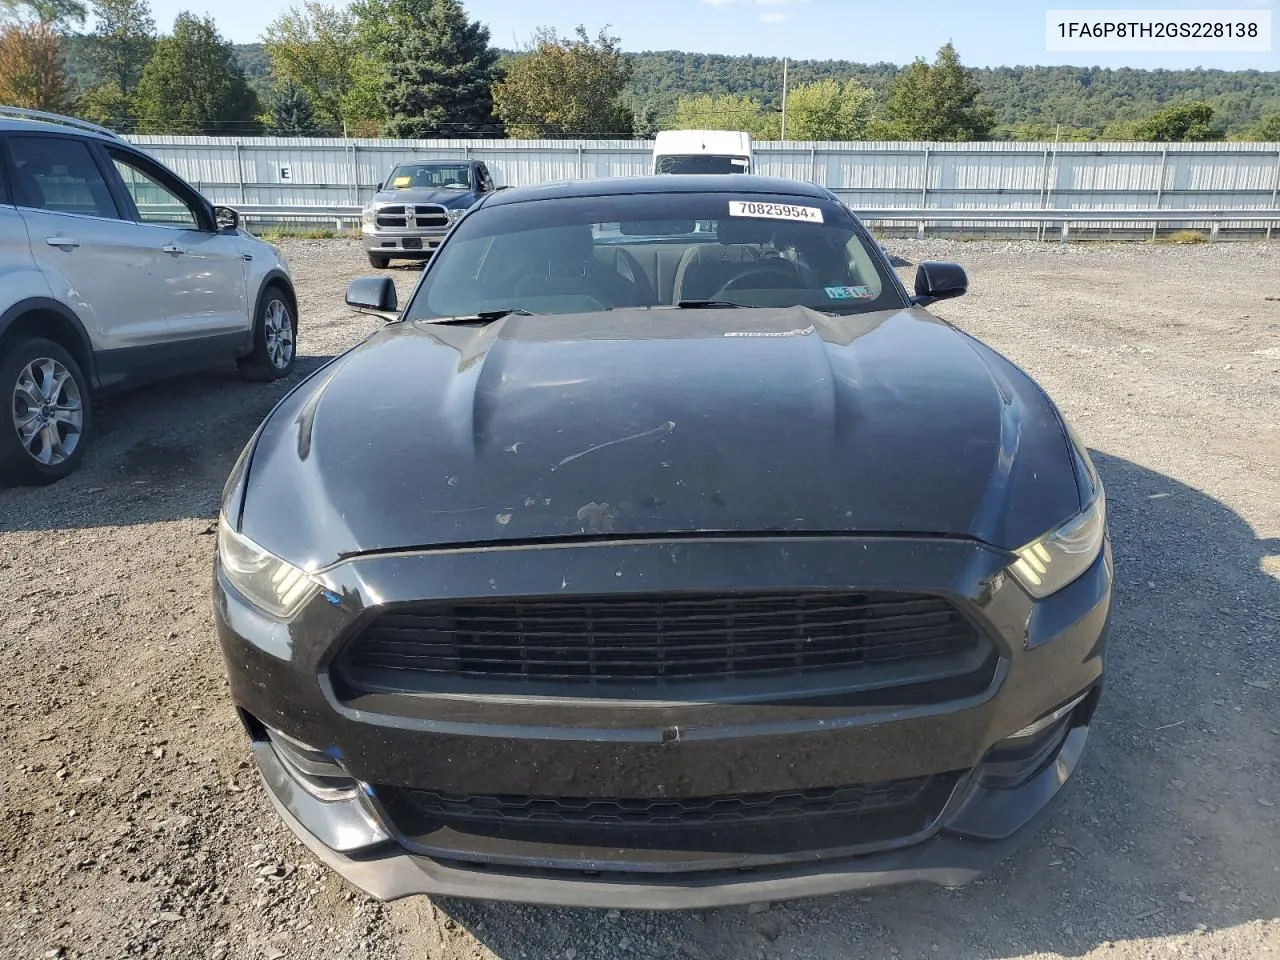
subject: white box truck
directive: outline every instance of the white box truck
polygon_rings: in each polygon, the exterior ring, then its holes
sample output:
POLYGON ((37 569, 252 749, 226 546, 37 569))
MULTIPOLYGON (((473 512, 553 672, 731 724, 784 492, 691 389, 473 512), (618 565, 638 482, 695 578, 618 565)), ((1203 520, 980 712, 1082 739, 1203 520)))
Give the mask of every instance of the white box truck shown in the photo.
POLYGON ((752 141, 750 134, 739 131, 707 130, 672 130, 659 132, 655 139, 652 172, 656 174, 748 174, 753 172, 752 141))

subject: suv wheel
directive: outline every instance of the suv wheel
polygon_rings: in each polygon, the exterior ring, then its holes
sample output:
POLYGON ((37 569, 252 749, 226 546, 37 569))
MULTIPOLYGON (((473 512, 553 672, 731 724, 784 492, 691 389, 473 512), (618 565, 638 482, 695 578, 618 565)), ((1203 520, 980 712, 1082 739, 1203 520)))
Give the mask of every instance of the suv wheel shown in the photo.
POLYGON ((43 485, 52 483, 70 474, 77 468, 90 433, 91 413, 87 380, 75 359, 58 343, 42 338, 33 338, 19 342, 0 357, 0 392, 4 405, 0 410, 0 485, 43 485))
POLYGON ((389 265, 390 261, 390 257, 373 253, 369 253, 368 258, 370 265, 376 269, 386 269, 389 265))
POLYGON ((254 328, 254 350, 237 361, 241 373, 247 380, 268 381, 288 376, 292 371, 296 360, 296 320, 286 294, 277 286, 271 286, 267 290, 259 306, 254 328))

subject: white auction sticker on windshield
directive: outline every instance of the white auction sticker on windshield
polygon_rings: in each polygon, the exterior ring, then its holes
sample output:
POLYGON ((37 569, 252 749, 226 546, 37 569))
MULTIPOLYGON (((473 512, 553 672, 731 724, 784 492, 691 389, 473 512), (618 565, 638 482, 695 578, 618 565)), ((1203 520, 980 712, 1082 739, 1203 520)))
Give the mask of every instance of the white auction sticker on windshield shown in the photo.
POLYGON ((816 207, 753 201, 735 201, 729 201, 729 215, 734 217, 765 218, 819 223, 823 222, 822 210, 816 207))

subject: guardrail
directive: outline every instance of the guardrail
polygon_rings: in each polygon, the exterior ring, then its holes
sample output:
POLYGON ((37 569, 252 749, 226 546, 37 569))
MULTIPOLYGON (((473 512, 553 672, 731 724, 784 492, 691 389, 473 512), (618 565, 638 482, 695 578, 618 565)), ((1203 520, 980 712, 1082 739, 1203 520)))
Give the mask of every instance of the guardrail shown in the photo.
MULTIPOLYGON (((917 224, 918 237, 924 238, 926 224, 952 224, 982 222, 1040 226, 1060 225, 1061 240, 1068 241, 1072 224, 1112 225, 1142 223, 1158 228, 1161 223, 1208 224, 1211 241, 1217 239, 1222 223, 1248 223, 1266 227, 1266 237, 1270 240, 1272 228, 1280 224, 1280 209, 1056 209, 976 208, 852 208, 863 222, 904 222, 917 224)), ((362 207, 354 205, 294 206, 239 205, 235 207, 246 222, 332 222, 339 231, 348 223, 359 225, 362 207)))
POLYGON ((1267 240, 1271 237, 1272 226, 1280 225, 1280 209, 1056 209, 1052 210, 1004 208, 952 209, 930 208, 900 209, 853 209, 863 222, 913 222, 917 224, 918 236, 923 238, 926 223, 951 224, 973 222, 994 222, 1043 226, 1060 224, 1062 241, 1069 239, 1071 223, 1106 225, 1148 223, 1156 227, 1163 223, 1208 223, 1210 231, 1210 240, 1216 240, 1223 223, 1254 223, 1267 226, 1267 240))

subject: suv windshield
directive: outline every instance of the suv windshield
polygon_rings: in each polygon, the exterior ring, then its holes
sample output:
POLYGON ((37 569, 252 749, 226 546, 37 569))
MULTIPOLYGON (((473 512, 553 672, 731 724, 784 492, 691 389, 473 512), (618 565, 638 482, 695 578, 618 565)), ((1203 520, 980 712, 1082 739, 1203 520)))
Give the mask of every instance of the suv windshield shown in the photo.
POLYGON ((747 157, 697 154, 695 155, 667 155, 658 157, 655 170, 656 174, 745 174, 750 172, 750 163, 747 157))
POLYGON ((906 306, 900 288, 893 282, 872 242, 845 208, 827 199, 709 192, 705 194, 646 194, 541 200, 479 207, 462 220, 435 256, 404 316, 415 321, 516 309, 539 313, 576 313, 628 307, 669 307, 711 300, 730 306, 786 307, 802 305, 827 313, 860 313, 906 306))
POLYGON ((469 188, 471 184, 471 174, 470 165, 463 163, 410 163, 397 166, 392 172, 386 183, 386 189, 403 189, 452 187, 469 188))

